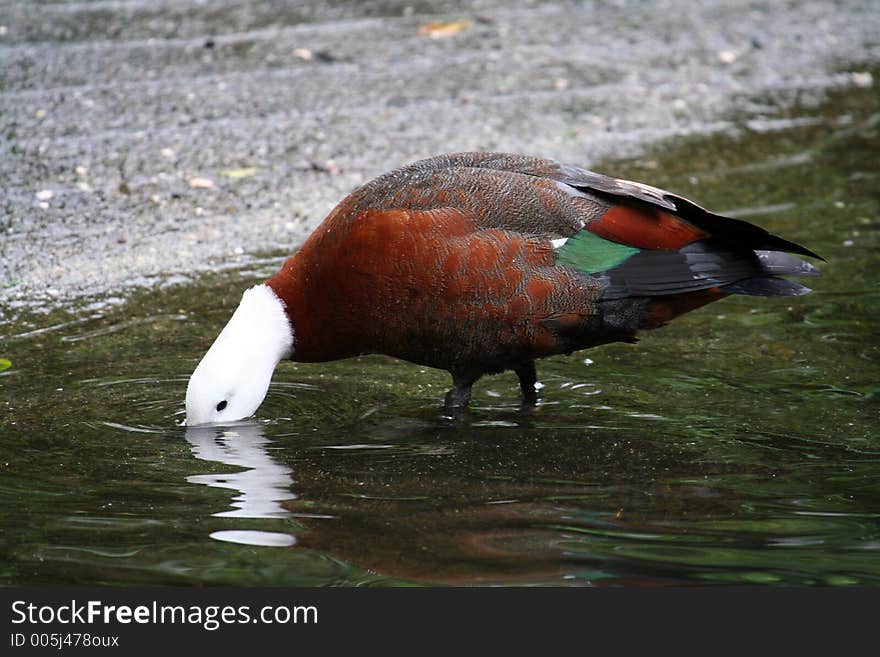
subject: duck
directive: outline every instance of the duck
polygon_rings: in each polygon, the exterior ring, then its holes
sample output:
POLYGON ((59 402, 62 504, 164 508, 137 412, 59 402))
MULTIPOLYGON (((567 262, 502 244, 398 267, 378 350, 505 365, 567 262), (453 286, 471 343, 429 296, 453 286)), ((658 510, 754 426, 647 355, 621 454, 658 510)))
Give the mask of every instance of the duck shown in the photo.
POLYGON ((185 400, 187 425, 235 422, 254 414, 265 398, 274 372, 280 361, 322 362, 379 353, 450 373, 453 383, 442 404, 446 415, 457 416, 469 406, 473 385, 485 375, 514 371, 526 406, 539 403, 535 360, 616 342, 636 342, 638 332, 662 327, 675 318, 731 295, 779 297, 804 295, 811 289, 787 278, 819 275, 819 269, 797 255, 822 260, 815 252, 746 221, 716 214, 683 197, 646 184, 620 179, 541 157, 506 153, 473 152, 438 155, 390 171, 354 190, 335 207, 293 256, 269 279, 244 291, 237 308, 189 377, 185 400))

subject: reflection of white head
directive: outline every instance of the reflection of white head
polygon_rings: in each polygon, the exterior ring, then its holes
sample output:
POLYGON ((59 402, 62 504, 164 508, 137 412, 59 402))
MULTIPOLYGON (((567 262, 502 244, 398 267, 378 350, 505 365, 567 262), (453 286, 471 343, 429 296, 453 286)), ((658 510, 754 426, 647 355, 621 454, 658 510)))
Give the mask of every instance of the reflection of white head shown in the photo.
POLYGON ((240 492, 233 504, 235 510, 220 512, 214 516, 226 516, 256 518, 286 517, 291 514, 281 506, 280 502, 297 498, 291 490, 293 482, 291 469, 273 460, 266 448, 272 442, 264 436, 263 427, 259 424, 242 422, 223 427, 186 427, 186 439, 192 447, 193 455, 200 460, 219 462, 237 468, 244 468, 242 472, 190 475, 186 481, 240 492))
POLYGON ((227 324, 198 365, 190 378, 186 395, 186 421, 188 426, 211 423, 230 422, 250 416, 255 412, 264 399, 275 368, 280 361, 291 356, 293 348, 293 332, 282 302, 270 287, 264 284, 246 290, 238 307, 227 324))

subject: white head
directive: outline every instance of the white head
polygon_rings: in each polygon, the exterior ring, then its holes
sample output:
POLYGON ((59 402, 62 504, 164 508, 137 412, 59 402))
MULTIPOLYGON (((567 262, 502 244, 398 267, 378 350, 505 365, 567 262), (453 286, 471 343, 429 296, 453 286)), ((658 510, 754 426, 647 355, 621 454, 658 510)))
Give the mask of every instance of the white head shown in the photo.
POLYGON ((245 291, 237 309, 192 374, 186 391, 186 425, 191 426, 212 423, 232 422, 252 415, 262 402, 266 394, 275 368, 281 360, 290 357, 293 347, 293 332, 282 302, 270 287, 262 284, 245 291))

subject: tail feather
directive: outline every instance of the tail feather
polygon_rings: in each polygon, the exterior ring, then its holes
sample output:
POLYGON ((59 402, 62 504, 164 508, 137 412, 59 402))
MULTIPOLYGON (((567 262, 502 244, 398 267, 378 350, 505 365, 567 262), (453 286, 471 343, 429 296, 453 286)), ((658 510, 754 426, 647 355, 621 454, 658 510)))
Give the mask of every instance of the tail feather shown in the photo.
POLYGON ((702 289, 664 296, 653 297, 648 305, 649 311, 638 328, 645 329, 655 329, 663 326, 676 317, 733 294, 772 297, 797 296, 809 293, 811 289, 794 282, 773 276, 755 276, 722 286, 702 289))
POLYGON ((765 277, 753 277, 720 287, 722 291, 735 294, 757 296, 799 296, 809 293, 811 289, 792 281, 772 276, 765 277))
POLYGON ((760 262, 762 272, 774 275, 813 276, 819 276, 821 272, 814 266, 810 263, 783 252, 775 251, 756 250, 755 252, 760 262))
POLYGON ((727 293, 773 296, 787 296, 807 293, 809 288, 782 280, 779 276, 818 276, 820 271, 809 263, 783 252, 763 250, 730 250, 715 240, 701 240, 687 245, 679 250, 641 250, 598 274, 604 283, 603 297, 609 299, 642 296, 659 296, 678 295, 716 287, 727 293))

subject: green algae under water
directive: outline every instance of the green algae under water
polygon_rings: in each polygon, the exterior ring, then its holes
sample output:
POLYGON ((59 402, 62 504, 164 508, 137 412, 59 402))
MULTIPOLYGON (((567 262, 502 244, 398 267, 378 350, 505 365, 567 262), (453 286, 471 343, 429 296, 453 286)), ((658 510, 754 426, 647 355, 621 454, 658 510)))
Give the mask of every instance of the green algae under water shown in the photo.
POLYGON ((870 89, 839 93, 823 107, 794 107, 790 123, 745 126, 738 135, 686 141, 669 153, 602 166, 601 170, 673 189, 721 212, 733 213, 813 248, 829 260, 811 296, 785 299, 731 298, 684 316, 663 330, 644 334, 640 346, 614 345, 538 363, 545 401, 534 414, 519 413, 516 378, 510 373, 479 382, 471 415, 463 422, 443 421, 440 412, 447 374, 377 356, 326 364, 282 364, 257 420, 221 429, 188 430, 181 425, 186 377, 236 305, 242 290, 281 263, 274 257, 254 269, 203 278, 198 285, 135 293, 123 307, 22 318, 2 326, 1 356, 13 364, 0 374, 0 584, 400 585, 405 584, 730 584, 880 585, 880 431, 878 425, 880 224, 877 91, 870 89))

